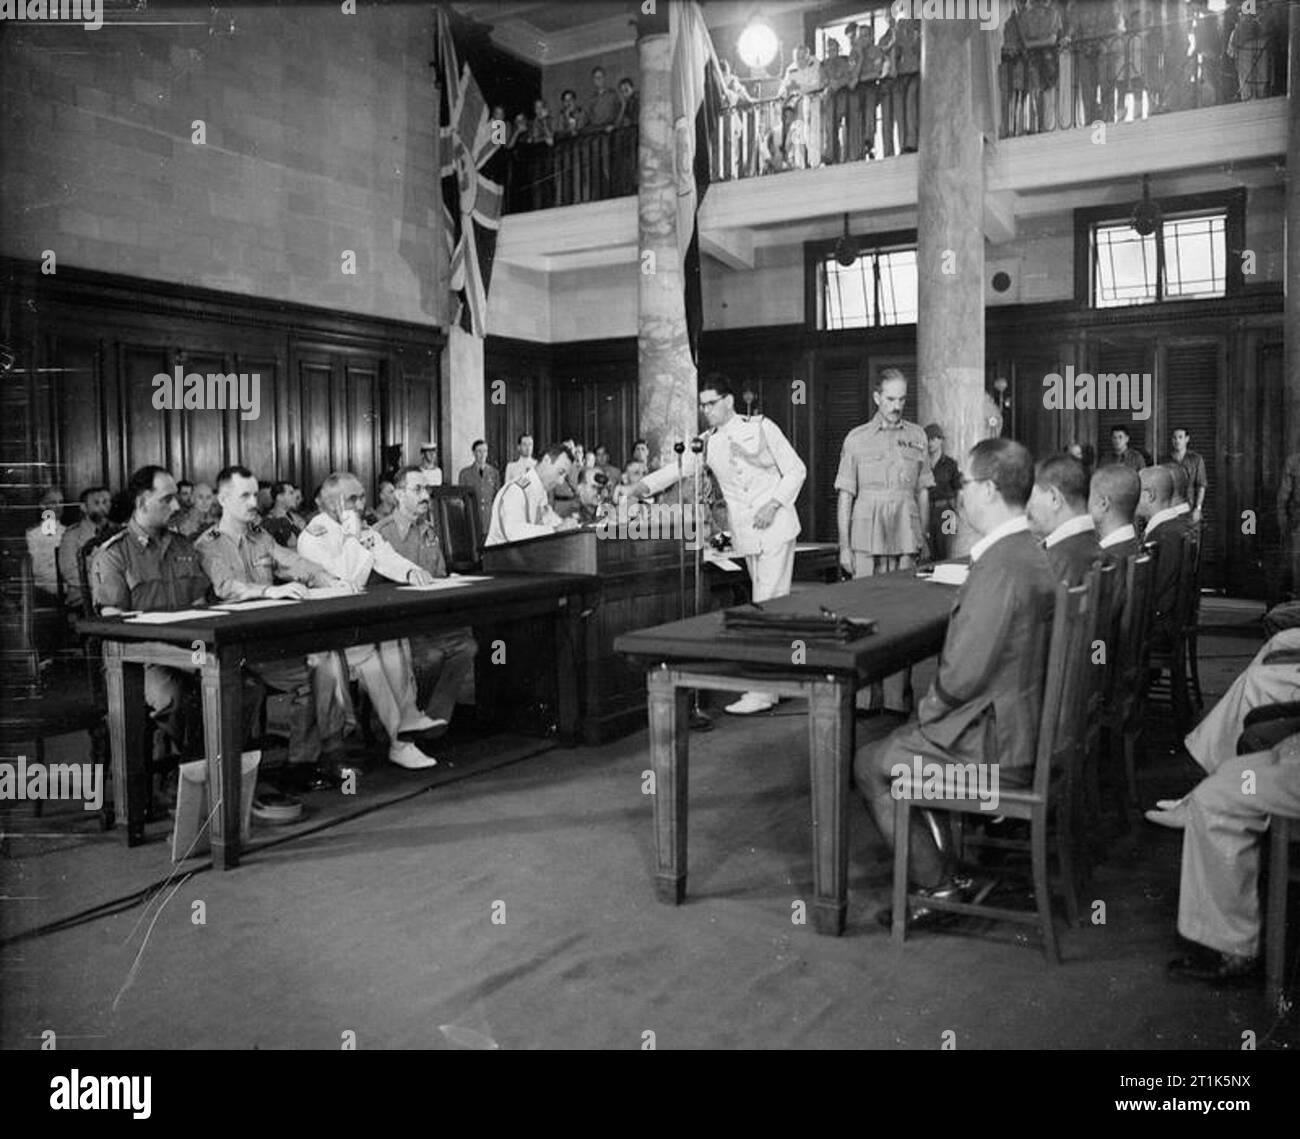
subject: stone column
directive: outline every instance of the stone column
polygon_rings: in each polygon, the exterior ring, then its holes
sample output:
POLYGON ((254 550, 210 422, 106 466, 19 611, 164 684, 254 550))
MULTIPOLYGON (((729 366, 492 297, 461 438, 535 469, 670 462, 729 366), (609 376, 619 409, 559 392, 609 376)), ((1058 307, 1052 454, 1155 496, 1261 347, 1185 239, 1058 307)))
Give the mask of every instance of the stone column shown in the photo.
POLYGON ((660 465, 675 463, 674 443, 698 434, 696 369, 690 354, 685 311, 684 284, 678 249, 677 198, 674 125, 672 117, 668 4, 659 4, 657 13, 640 17, 638 45, 640 88, 638 171, 638 383, 639 430, 660 465))
MULTIPOLYGON (((441 448, 439 459, 443 474, 444 485, 454 484, 458 471, 472 461, 471 446, 473 441, 485 435, 485 410, 484 341, 456 326, 449 327, 447 344, 442 353, 439 433, 441 448)), ((493 455, 490 460, 502 471, 507 458, 493 455)))
POLYGON ((983 137, 975 99, 975 38, 981 34, 978 21, 922 20, 922 56, 918 188, 918 415, 921 423, 938 422, 946 431, 951 455, 959 462, 975 442, 989 434, 985 409, 984 260, 983 208, 984 196, 983 137))
POLYGON ((1300 451, 1300 174, 1300 95, 1300 6, 1293 5, 1290 11, 1288 125, 1286 207, 1285 319, 1284 323, 1286 446, 1288 454, 1300 451))

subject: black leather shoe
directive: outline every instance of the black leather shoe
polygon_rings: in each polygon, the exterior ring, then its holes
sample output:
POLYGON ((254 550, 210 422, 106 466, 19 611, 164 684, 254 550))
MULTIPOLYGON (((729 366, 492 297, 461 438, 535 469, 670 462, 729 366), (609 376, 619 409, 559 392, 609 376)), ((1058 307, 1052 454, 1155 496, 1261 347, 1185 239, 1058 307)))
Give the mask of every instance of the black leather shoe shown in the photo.
POLYGON ((1259 957, 1250 958, 1203 949, 1169 962, 1167 970, 1171 980, 1180 981, 1198 981, 1224 988, 1250 987, 1259 981, 1261 974, 1261 962, 1259 957))
MULTIPOLYGON (((934 888, 915 888, 913 893, 923 898, 931 897, 946 900, 966 901, 975 890, 974 879, 963 875, 954 875, 934 888)), ((962 916, 926 906, 923 900, 919 903, 913 903, 910 908, 908 930, 921 930, 939 928, 962 916)), ((876 921, 886 929, 892 929, 893 916, 891 907, 878 912, 876 921)))
POLYGON ((284 771, 279 782, 288 789, 299 793, 312 791, 337 789, 341 782, 340 778, 332 768, 322 763, 307 765, 292 765, 284 771))

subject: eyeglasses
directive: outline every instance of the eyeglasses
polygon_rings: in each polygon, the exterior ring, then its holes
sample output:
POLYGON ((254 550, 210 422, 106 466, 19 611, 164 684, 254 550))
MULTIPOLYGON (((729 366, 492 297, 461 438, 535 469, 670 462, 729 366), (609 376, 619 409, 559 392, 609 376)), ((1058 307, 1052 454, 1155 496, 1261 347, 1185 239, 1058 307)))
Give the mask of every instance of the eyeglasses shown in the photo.
POLYGON ((954 488, 959 490, 964 487, 973 485, 983 482, 990 482, 994 480, 987 478, 969 478, 959 471, 954 478, 954 488))
POLYGON ((709 400, 700 400, 699 406, 701 410, 706 411, 726 397, 720 396, 709 400))

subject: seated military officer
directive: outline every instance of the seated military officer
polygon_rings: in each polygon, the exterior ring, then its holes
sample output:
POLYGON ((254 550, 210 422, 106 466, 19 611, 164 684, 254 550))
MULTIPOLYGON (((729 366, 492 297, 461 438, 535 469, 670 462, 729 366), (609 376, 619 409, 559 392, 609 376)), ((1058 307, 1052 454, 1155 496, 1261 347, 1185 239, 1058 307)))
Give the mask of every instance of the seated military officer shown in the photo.
MULTIPOLYGON (((361 523, 366 497, 360 480, 349 471, 329 474, 316 496, 319 511, 300 536, 298 550, 355 589, 363 588, 373 570, 384 577, 411 584, 429 584, 433 580, 423 569, 399 555, 381 536, 361 523)), ((417 691, 407 643, 395 640, 373 645, 349 646, 344 654, 350 669, 356 672, 371 699, 390 740, 389 760, 408 769, 432 768, 437 761, 403 735, 416 735, 447 726, 421 714, 416 702, 417 691)), ((416 467, 417 476, 427 486, 423 473, 416 467)))
MULTIPOLYGON (((447 577, 447 572, 439 535, 430 512, 429 488, 420 481, 417 467, 403 467, 394 477, 396 507, 393 513, 375 524, 374 531, 400 555, 426 572, 432 578, 447 577)), ((433 720, 449 723, 454 712, 457 695, 473 673, 477 644, 470 628, 456 628, 411 637, 409 641, 417 677, 432 682, 432 691, 424 707, 425 714, 433 720)))
POLYGON ((548 494, 566 479, 576 457, 567 443, 550 446, 535 467, 526 471, 513 481, 508 481, 497 494, 493 503, 487 545, 493 545, 547 535, 556 531, 577 528, 577 518, 562 519, 549 507, 548 494))
MULTIPOLYGON (((92 557, 89 574, 94 607, 106 617, 129 611, 175 611, 205 604, 210 582, 189 539, 166 528, 170 519, 179 509, 173 477, 160 466, 145 466, 132 475, 126 491, 134 509, 126 527, 99 546, 92 557)), ((144 693, 151 715, 170 736, 179 742, 178 722, 183 674, 170 668, 148 663, 144 670, 144 693)))
MULTIPOLYGON (((201 533, 194 545, 218 598, 223 601, 262 599, 301 599, 307 596, 307 586, 330 586, 343 584, 319 566, 278 544, 260 527, 257 501, 259 485, 251 471, 236 464, 223 469, 216 479, 222 512, 220 522, 201 533), (291 579, 277 586, 276 576, 291 579)), ((259 663, 252 671, 271 688, 294 693, 294 728, 290 744, 290 783, 309 788, 336 784, 334 772, 345 757, 343 738, 345 716, 332 695, 342 686, 341 670, 333 653, 322 653, 301 659, 259 663)))

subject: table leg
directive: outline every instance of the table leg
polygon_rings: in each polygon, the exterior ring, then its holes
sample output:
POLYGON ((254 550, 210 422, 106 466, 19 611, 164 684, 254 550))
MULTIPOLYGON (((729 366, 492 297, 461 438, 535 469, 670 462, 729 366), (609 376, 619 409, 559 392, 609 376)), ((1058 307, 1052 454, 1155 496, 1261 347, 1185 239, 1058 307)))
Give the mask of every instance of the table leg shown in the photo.
POLYGON ((660 901, 678 904, 685 900, 687 873, 688 770, 689 742, 689 691, 676 686, 674 670, 661 668, 652 670, 647 677, 650 755, 655 787, 653 803, 656 855, 655 890, 660 901))
POLYGON ((833 679, 812 681, 808 684, 810 773, 812 806, 814 895, 812 913, 814 926, 820 934, 840 935, 845 928, 847 909, 848 818, 849 776, 852 759, 854 689, 849 682, 833 679))
POLYGON ((554 627, 556 670, 558 734, 561 742, 568 747, 579 743, 579 714, 580 668, 582 663, 578 649, 583 632, 583 622, 581 618, 581 598, 571 595, 564 600, 556 615, 554 627))
POLYGON ((115 816, 126 823, 128 846, 137 846, 144 841, 144 819, 149 789, 146 776, 145 753, 147 739, 143 663, 124 661, 121 644, 105 640, 102 649, 104 659, 115 816))
POLYGON ((228 646, 206 654, 202 668, 202 695, 210 810, 210 836, 213 864, 222 869, 232 869, 238 865, 241 845, 242 797, 241 748, 242 723, 241 714, 242 683, 241 662, 244 655, 242 646, 228 646))

